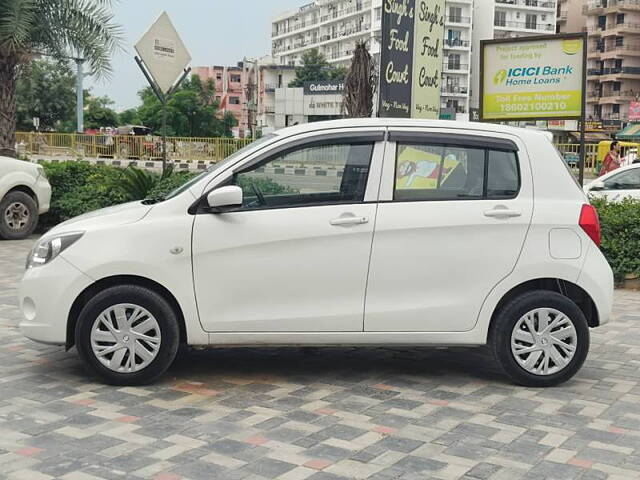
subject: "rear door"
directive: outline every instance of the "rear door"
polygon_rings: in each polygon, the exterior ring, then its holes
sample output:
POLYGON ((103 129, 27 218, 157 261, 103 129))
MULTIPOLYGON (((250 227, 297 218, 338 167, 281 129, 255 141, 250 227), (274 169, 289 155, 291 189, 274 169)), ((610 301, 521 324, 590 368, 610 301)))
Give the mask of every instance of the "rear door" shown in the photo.
POLYGON ((382 179, 380 200, 376 222, 365 310, 365 331, 436 332, 468 331, 475 325, 482 303, 493 287, 514 270, 531 221, 533 209, 533 192, 530 168, 526 152, 519 140, 505 136, 470 135, 433 133, 417 129, 390 132, 382 179))

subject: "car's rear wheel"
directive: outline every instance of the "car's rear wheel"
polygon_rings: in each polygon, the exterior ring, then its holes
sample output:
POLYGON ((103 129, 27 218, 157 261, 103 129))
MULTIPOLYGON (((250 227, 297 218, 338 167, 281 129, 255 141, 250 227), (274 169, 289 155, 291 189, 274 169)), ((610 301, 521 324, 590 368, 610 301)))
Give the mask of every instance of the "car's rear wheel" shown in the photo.
POLYGON ((518 384, 533 387, 546 387, 558 385, 572 378, 584 364, 589 348, 589 328, 584 314, 572 300, 555 292, 539 290, 526 293, 511 300, 498 312, 491 330, 491 341, 495 357, 507 374, 518 384))
POLYGON ((76 346, 81 357, 89 367, 109 383, 119 385, 141 385, 153 382, 167 370, 175 358, 179 343, 178 319, 172 307, 161 295, 144 287, 133 285, 124 285, 105 289, 91 299, 83 308, 79 316, 75 333, 76 346))
POLYGON ((36 227, 38 222, 38 207, 34 199, 26 193, 21 191, 11 191, 0 202, 0 238, 8 240, 18 240, 23 239, 32 234, 36 227))

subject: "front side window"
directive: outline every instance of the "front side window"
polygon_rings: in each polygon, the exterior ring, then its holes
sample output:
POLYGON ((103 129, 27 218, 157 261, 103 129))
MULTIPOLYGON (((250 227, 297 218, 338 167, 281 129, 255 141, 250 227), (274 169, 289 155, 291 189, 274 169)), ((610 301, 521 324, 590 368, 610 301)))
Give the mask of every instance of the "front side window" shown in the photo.
POLYGON ((454 200, 514 198, 519 191, 520 179, 516 152, 473 147, 454 146, 431 144, 406 143, 398 142, 397 149, 394 200, 403 201, 454 200))
POLYGON ((370 142, 353 144, 327 144, 302 147, 280 154, 234 175, 231 184, 239 186, 243 189, 243 209, 283 208, 287 207, 345 203, 358 203, 363 201, 370 167, 374 144, 370 142))

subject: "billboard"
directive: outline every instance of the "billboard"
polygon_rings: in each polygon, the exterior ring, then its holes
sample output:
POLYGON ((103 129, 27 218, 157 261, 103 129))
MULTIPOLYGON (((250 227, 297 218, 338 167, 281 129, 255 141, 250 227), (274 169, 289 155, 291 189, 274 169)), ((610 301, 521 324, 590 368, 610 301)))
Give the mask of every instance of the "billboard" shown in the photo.
POLYGON ((383 0, 382 25, 382 40, 380 66, 380 84, 379 117, 423 118, 438 118, 440 111, 440 97, 444 27, 444 0, 383 0))
POLYGON ((523 37, 519 38, 481 41, 480 96, 480 118, 485 121, 504 121, 530 119, 579 119, 583 113, 584 103, 586 52, 586 34, 568 34, 540 37, 523 37))

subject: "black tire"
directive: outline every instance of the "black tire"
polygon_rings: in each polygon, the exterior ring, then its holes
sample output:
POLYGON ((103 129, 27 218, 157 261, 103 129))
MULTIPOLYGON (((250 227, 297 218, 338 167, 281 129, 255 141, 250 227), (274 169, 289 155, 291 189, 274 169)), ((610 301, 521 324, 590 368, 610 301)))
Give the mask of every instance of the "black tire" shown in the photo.
POLYGON ((0 238, 7 240, 19 240, 24 239, 33 233, 38 223, 39 216, 37 203, 31 196, 24 192, 20 191, 11 191, 0 201, 0 238), (6 217, 6 212, 14 205, 20 205, 25 207, 29 214, 26 222, 23 227, 17 228, 12 228, 6 217))
POLYGON ((494 356, 505 372, 515 382, 526 387, 549 387, 558 385, 565 382, 571 378, 580 370, 588 354, 590 339, 588 323, 582 311, 572 300, 555 292, 540 290, 525 293, 509 301, 497 314, 491 327, 490 336, 490 341, 494 356), (518 322, 525 314, 539 308, 552 308, 564 314, 574 326, 576 334, 577 342, 573 356, 567 365, 562 369, 552 374, 542 375, 531 373, 518 363, 511 348, 511 339, 512 333, 518 322))
POLYGON ((180 341, 178 318, 174 310, 164 297, 153 291, 137 285, 124 285, 107 288, 93 297, 81 310, 75 330, 75 339, 76 347, 81 358, 90 369, 101 377, 108 383, 113 385, 134 386, 149 384, 153 382, 166 372, 175 359, 180 341), (131 304, 140 306, 147 310, 157 320, 160 330, 161 340, 157 355, 146 367, 138 371, 130 373, 122 373, 112 370, 100 362, 93 350, 91 344, 91 331, 94 323, 100 314, 110 307, 119 304, 131 304))

